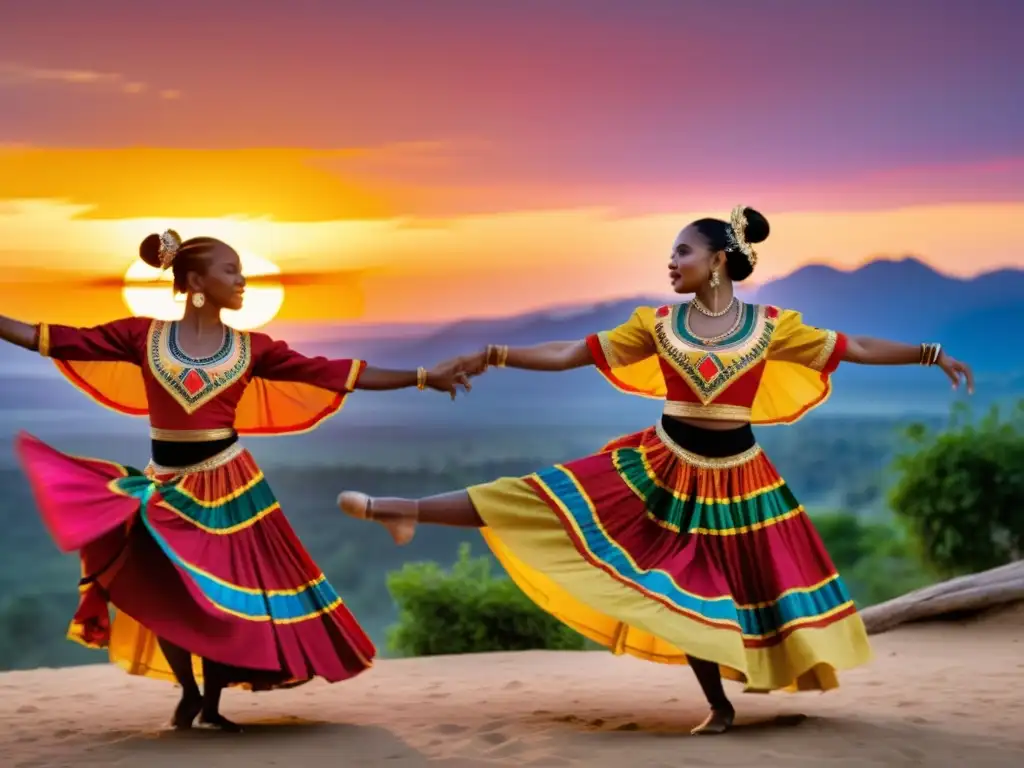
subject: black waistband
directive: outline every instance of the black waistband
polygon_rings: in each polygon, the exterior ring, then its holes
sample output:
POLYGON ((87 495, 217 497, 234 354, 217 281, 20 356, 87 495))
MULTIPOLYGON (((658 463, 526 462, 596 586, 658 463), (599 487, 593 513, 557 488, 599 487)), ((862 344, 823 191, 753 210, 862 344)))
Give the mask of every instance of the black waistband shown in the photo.
POLYGON ((203 442, 180 442, 153 440, 151 445, 152 459, 155 464, 169 468, 185 467, 202 462, 221 452, 239 440, 237 434, 233 436, 219 440, 203 442))
POLYGON ((727 430, 710 430, 680 421, 669 416, 663 416, 661 422, 662 427, 669 438, 685 450, 709 458, 723 458, 739 454, 753 447, 757 443, 750 424, 727 430))

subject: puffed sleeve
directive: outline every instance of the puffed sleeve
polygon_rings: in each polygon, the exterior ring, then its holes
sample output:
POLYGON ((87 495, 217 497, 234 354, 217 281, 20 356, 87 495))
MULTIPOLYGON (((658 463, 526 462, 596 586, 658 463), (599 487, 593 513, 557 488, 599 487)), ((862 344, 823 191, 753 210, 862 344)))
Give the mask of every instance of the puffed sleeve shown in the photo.
POLYGON ((836 331, 818 328, 804 323, 800 312, 789 310, 780 310, 775 330, 772 336, 768 352, 768 359, 801 365, 817 372, 829 374, 835 371, 843 357, 847 344, 847 339, 845 335, 836 331))
POLYGON ((847 344, 846 336, 838 332, 807 325, 799 312, 769 307, 764 308, 765 316, 775 324, 766 354, 765 366, 751 410, 751 422, 758 425, 791 424, 828 400, 832 390, 831 378, 843 357, 847 344))
POLYGON ((235 428, 240 434, 259 435, 277 435, 301 433, 312 429, 341 409, 349 394, 353 391, 366 364, 359 359, 332 359, 306 356, 292 349, 287 343, 273 339, 262 333, 250 333, 253 362, 250 382, 237 406, 235 428))
POLYGON ((38 327, 38 353, 50 358, 69 382, 98 404, 127 415, 142 416, 148 414, 148 402, 141 367, 145 359, 148 330, 153 320, 142 317, 129 317, 93 327, 83 328, 64 325, 40 323, 38 327))
POLYGON ((38 350, 41 355, 57 360, 91 362, 125 362, 140 365, 144 343, 145 331, 149 324, 149 319, 133 317, 118 320, 93 327, 83 328, 54 324, 40 323, 38 327, 38 350))
POLYGON ((621 391, 631 394, 654 398, 663 398, 667 390, 657 355, 657 348, 653 334, 655 314, 651 307, 638 307, 625 322, 614 328, 589 335, 586 340, 596 367, 611 384, 621 391))

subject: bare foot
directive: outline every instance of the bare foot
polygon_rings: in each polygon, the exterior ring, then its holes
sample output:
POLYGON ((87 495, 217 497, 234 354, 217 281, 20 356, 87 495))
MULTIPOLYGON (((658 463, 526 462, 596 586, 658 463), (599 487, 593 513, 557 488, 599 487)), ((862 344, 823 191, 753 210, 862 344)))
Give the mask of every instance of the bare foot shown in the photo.
POLYGON ((243 727, 218 713, 210 715, 204 714, 200 717, 200 724, 209 728, 213 728, 232 733, 243 733, 243 727))
POLYGON ((727 710, 712 709, 705 721, 691 731, 691 735, 716 735, 723 734, 731 728, 735 719, 735 711, 731 709, 727 710))
POLYGON ((338 495, 337 504, 342 512, 354 518, 375 521, 385 527, 398 547, 407 544, 414 538, 417 522, 416 502, 404 499, 375 499, 365 494, 351 491, 345 491, 338 495))
POLYGON ((172 728, 179 730, 186 730, 191 728, 194 722, 196 717, 200 714, 203 701, 201 695, 198 690, 193 693, 184 693, 176 708, 171 721, 172 728))

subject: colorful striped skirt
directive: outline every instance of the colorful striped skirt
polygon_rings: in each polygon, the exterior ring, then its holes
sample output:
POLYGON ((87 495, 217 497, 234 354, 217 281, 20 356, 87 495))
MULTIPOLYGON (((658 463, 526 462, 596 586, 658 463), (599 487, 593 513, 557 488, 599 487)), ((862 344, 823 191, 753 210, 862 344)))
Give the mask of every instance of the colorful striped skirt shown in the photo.
POLYGON ((143 472, 114 463, 65 455, 28 435, 20 435, 16 445, 45 523, 61 551, 78 551, 83 569, 79 603, 68 637, 90 647, 108 649, 110 659, 130 673, 172 681, 174 676, 157 643, 157 636, 191 652, 199 675, 202 657, 232 668, 234 684, 257 689, 291 686, 318 677, 334 683, 351 677, 370 667, 376 649, 294 533, 254 458, 237 443, 206 461, 188 468, 161 468, 151 464, 143 472))
POLYGON ((687 655, 719 664, 723 677, 743 682, 748 691, 832 689, 838 685, 837 672, 869 662, 871 651, 862 620, 808 516, 755 440, 749 427, 717 433, 665 419, 660 425, 610 443, 602 452, 520 478, 506 478, 470 488, 470 496, 485 525, 484 538, 509 575, 537 605, 587 637, 618 653, 662 663, 687 664, 687 655))

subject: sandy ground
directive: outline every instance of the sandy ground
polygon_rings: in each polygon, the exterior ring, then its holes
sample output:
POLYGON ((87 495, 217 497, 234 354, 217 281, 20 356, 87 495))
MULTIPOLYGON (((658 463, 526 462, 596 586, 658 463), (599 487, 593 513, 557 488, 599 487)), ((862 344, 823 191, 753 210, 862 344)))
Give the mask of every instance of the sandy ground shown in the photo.
POLYGON ((452 766, 722 766, 1024 766, 1024 605, 970 622, 913 625, 875 638, 876 661, 844 676, 841 690, 825 694, 733 695, 740 711, 739 728, 723 737, 690 737, 687 730, 705 714, 701 696, 688 671, 597 653, 537 652, 383 661, 357 680, 333 686, 313 684, 289 691, 257 694, 233 691, 226 696, 224 712, 250 727, 241 736, 201 730, 178 733, 163 728, 178 692, 165 684, 131 678, 108 665, 0 674, 0 765, 21 768, 48 766, 126 766, 204 768, 227 766, 452 766))

